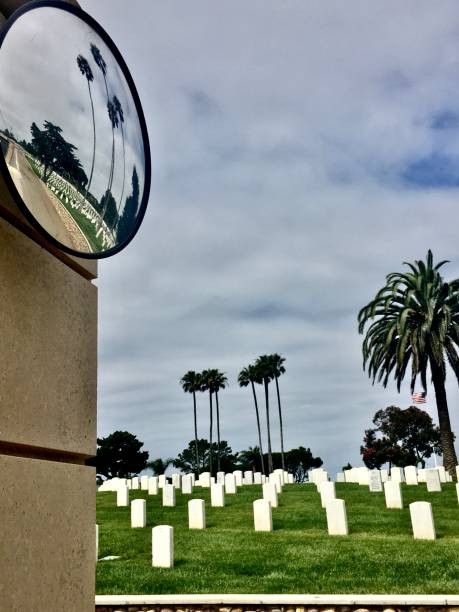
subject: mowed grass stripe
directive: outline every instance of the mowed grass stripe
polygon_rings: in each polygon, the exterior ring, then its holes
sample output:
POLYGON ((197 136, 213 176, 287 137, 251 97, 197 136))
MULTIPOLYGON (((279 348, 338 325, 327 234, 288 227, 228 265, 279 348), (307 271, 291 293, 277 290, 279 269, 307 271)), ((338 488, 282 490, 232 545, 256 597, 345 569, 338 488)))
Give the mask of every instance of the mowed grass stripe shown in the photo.
POLYGON ((280 505, 273 510, 274 533, 256 533, 253 529, 252 501, 262 497, 262 487, 256 485, 239 488, 237 495, 226 495, 224 508, 211 508, 209 489, 198 489, 190 496, 177 492, 176 508, 163 508, 161 491, 156 497, 141 491, 131 491, 130 499, 143 498, 147 500, 147 529, 130 529, 130 508, 116 508, 116 493, 97 493, 97 520, 100 526, 100 557, 120 554, 121 560, 97 563, 97 594, 227 593, 391 593, 454 594, 459 592, 459 510, 454 483, 443 485, 443 493, 428 493, 424 484, 413 486, 402 485, 405 506, 404 510, 386 509, 383 493, 370 493, 367 487, 351 484, 336 484, 336 493, 346 504, 350 534, 346 537, 328 536, 325 513, 314 485, 287 485, 279 497, 280 505), (175 567, 170 570, 151 568, 151 527, 165 523, 174 527, 175 551, 175 567), (438 539, 434 542, 414 541, 412 535, 408 504, 414 501, 428 501, 432 503, 438 539), (187 504, 193 497, 206 501, 207 530, 189 530, 187 504))

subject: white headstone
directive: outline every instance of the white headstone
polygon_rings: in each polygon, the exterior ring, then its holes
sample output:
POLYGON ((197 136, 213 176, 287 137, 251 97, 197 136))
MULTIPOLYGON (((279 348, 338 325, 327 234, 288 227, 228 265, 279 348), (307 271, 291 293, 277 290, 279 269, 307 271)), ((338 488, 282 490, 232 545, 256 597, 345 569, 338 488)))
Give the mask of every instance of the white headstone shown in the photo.
POLYGON ((440 480, 441 483, 445 483, 447 482, 446 471, 444 466, 437 466, 437 469, 439 474, 440 480))
POLYGON ((403 500, 402 495, 401 486, 399 481, 389 481, 384 483, 384 489, 386 505, 387 508, 395 508, 399 509, 403 508, 403 500))
POLYGON ((369 488, 370 492, 382 492, 383 490, 383 486, 380 472, 376 469, 369 471, 369 488))
POLYGON ((225 477, 225 490, 226 494, 236 494, 237 491, 236 482, 235 476, 232 474, 226 474, 225 477))
POLYGON ((148 475, 144 475, 140 477, 140 488, 143 490, 148 490, 148 481, 149 477, 148 475))
POLYGON ((365 467, 360 467, 362 468, 357 468, 359 469, 358 476, 358 484, 363 486, 364 485, 369 485, 369 469, 365 467))
POLYGON ((142 528, 146 527, 146 500, 142 499, 136 499, 131 502, 131 528, 142 528))
POLYGON ((320 483, 319 491, 321 498, 321 502, 322 508, 326 508, 326 505, 329 500, 336 498, 335 486, 335 482, 329 482, 325 481, 320 483))
POLYGON ((173 473, 175 474, 172 474, 172 485, 177 489, 181 488, 181 475, 177 473, 173 473))
POLYGON ((283 485, 285 484, 285 474, 284 470, 280 468, 281 469, 276 469, 272 472, 275 474, 278 474, 280 478, 280 482, 282 486, 283 485))
POLYGON ((412 465, 404 467, 404 472, 407 486, 408 485, 417 485, 418 483, 417 470, 416 466, 412 465))
POLYGON ((336 482, 340 483, 344 483, 345 481, 345 476, 344 472, 339 472, 338 474, 337 472, 336 482))
POLYGON ((292 474, 288 474, 288 484, 294 484, 294 475, 292 474))
POLYGON ((225 499, 224 484, 217 483, 211 486, 211 507, 225 507, 225 499))
POLYGON ((404 472, 403 468, 395 466, 393 467, 392 467, 390 471, 391 481, 396 482, 404 482, 404 472))
POLYGON ((151 495, 157 495, 158 493, 158 477, 154 476, 150 476, 148 482, 148 493, 151 495))
POLYGON ((163 488, 162 505, 165 507, 173 507, 176 505, 176 501, 175 488, 172 484, 166 484, 163 488))
POLYGON ((437 469, 427 469, 426 472, 426 476, 427 492, 440 492, 442 491, 439 473, 437 469))
POLYGON ((232 472, 235 477, 236 481, 236 486, 242 486, 243 484, 243 475, 241 470, 236 470, 232 472))
POLYGON ((218 471, 220 472, 217 472, 217 478, 216 482, 219 484, 224 484, 225 474, 226 473, 222 471, 218 471))
POLYGON ((278 496, 275 482, 269 482, 262 485, 263 491, 263 498, 271 503, 271 507, 278 507, 278 496))
POLYGON ((255 472, 254 475, 254 484, 259 485, 263 484, 262 483, 262 476, 261 472, 255 472))
POLYGON ((200 481, 200 486, 207 488, 211 487, 210 486, 210 480, 211 476, 209 472, 203 472, 200 474, 199 483, 200 481))
POLYGON ((126 483, 129 490, 133 489, 132 488, 132 482, 129 478, 127 482, 128 483, 126 483))
POLYGON ((153 567, 172 568, 174 564, 174 548, 173 527, 165 525, 161 525, 153 528, 152 531, 152 563, 153 567))
POLYGON ((418 471, 417 477, 418 479, 418 483, 425 483, 426 481, 426 469, 420 468, 418 471))
POLYGON ((189 529, 206 529, 205 510, 205 504, 204 500, 200 499, 193 499, 188 502, 188 507, 189 529))
POLYGON ((190 476, 192 481, 192 484, 194 487, 195 483, 196 477, 194 473, 193 473, 188 476, 190 476))
POLYGON ((267 482, 267 478, 266 475, 262 474, 261 480, 261 484, 265 484, 267 482))
POLYGON ((432 511, 432 505, 428 502, 420 501, 409 504, 409 507, 414 539, 435 540, 436 536, 432 511))
POLYGON ((271 473, 269 476, 269 483, 271 483, 275 485, 278 494, 282 493, 282 484, 280 475, 275 473, 271 473))
POLYGON ((184 475, 181 480, 181 490, 182 494, 186 494, 187 495, 192 494, 192 492, 193 488, 191 475, 184 475))
POLYGON ((164 475, 159 475, 158 478, 158 487, 162 489, 167 483, 166 476, 164 475))
POLYGON ((120 507, 124 507, 129 506, 129 490, 128 488, 125 484, 123 487, 119 487, 117 490, 117 506, 120 507))
POLYGON ((138 490, 140 487, 139 478, 137 477, 133 477, 131 480, 132 485, 132 489, 134 490, 138 490))
POLYGON ((272 514, 271 505, 269 501, 265 499, 260 499, 253 502, 254 526, 255 531, 273 531, 272 514))
POLYGON ((244 479, 243 481, 245 485, 252 485, 253 483, 253 472, 251 471, 245 471, 244 474, 244 479))
POLYGON ((326 506, 327 527, 329 535, 348 535, 348 529, 346 509, 344 500, 338 499, 329 499, 326 506))
POLYGON ((389 477, 388 470, 386 469, 381 469, 380 471, 381 479, 383 483, 388 481, 389 477))

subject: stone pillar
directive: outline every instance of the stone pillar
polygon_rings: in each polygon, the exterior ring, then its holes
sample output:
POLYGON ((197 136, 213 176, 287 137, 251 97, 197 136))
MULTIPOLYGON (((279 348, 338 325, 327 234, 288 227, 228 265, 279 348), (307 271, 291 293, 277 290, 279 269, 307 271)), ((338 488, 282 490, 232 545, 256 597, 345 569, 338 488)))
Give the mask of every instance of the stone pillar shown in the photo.
MULTIPOLYGON (((96 451, 97 331, 97 287, 91 282, 96 276, 97 266, 95 262, 69 256, 48 244, 20 213, 0 177, 0 282, 2 301, 0 312, 1 357, 0 386, 1 408, 0 443, 0 523, 2 527, 0 563, 1 610, 36 612, 93 612, 95 589, 95 504, 96 492, 95 469, 84 464, 96 451)), ((0 26, 13 10, 25 2, 18 0, 0 0, 0 26)), ((103 539, 103 524, 99 530, 103 539)))

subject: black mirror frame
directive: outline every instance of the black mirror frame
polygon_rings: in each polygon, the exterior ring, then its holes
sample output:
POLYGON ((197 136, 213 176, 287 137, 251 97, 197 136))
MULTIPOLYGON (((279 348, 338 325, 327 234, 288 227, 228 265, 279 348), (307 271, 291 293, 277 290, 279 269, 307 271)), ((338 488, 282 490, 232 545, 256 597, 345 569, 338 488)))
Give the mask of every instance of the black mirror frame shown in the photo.
POLYGON ((88 14, 79 7, 60 0, 37 0, 29 3, 19 8, 9 17, 4 25, 0 30, 0 55, 3 42, 9 30, 16 20, 25 14, 38 8, 55 8, 72 14, 88 25, 100 36, 115 58, 127 83, 134 102, 139 121, 142 136, 145 162, 145 174, 143 192, 137 215, 136 222, 128 239, 112 248, 99 253, 85 253, 74 250, 63 244, 50 235, 47 231, 37 220, 26 205, 15 186, 3 155, 0 152, 0 172, 13 199, 30 224, 54 246, 63 251, 73 256, 86 259, 101 259, 109 257, 121 251, 132 241, 139 229, 144 217, 148 203, 151 181, 151 159, 148 135, 145 119, 139 97, 132 77, 120 52, 106 31, 88 14))

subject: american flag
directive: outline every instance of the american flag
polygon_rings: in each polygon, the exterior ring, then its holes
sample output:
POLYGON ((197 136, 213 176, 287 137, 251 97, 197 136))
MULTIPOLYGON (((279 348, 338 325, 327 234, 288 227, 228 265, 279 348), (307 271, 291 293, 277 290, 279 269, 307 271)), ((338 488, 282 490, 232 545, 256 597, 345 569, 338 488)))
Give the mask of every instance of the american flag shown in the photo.
POLYGON ((412 394, 412 401, 417 404, 426 403, 426 392, 424 391, 422 392, 416 392, 412 394))

